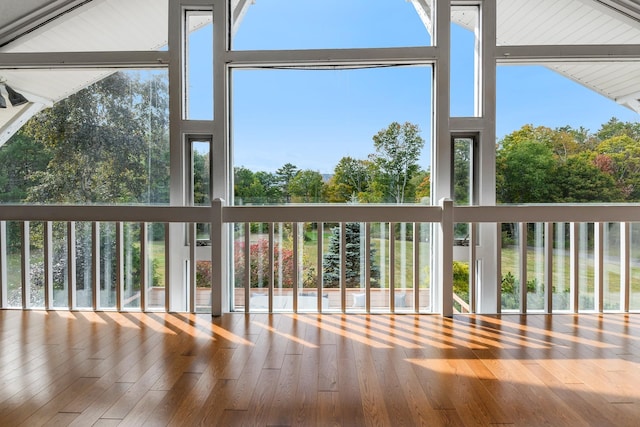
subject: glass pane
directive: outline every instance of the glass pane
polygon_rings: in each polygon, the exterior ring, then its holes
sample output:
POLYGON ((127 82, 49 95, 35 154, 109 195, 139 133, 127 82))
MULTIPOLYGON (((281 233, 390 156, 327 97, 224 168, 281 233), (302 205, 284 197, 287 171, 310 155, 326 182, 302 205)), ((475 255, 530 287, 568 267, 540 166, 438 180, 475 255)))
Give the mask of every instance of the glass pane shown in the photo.
POLYGON ((45 289, 44 246, 44 224, 41 222, 29 222, 29 231, 30 237, 29 241, 30 247, 30 258, 29 262, 30 268, 30 307, 37 308, 45 308, 45 289))
MULTIPOLYGON (((369 257, 371 279, 374 284, 379 272, 375 258, 375 251, 366 249, 366 223, 349 222, 345 223, 346 259, 346 281, 345 285, 346 291, 346 296, 345 307, 348 311, 363 312, 366 308, 366 257, 369 257)), ((340 234, 332 235, 332 239, 336 238, 340 238, 340 234)))
POLYGON ((274 292, 273 311, 293 311, 293 295, 292 290, 295 271, 293 253, 292 230, 292 223, 275 223, 274 227, 274 292))
POLYGON ((629 299, 630 303, 630 310, 640 310, 640 223, 630 223, 630 230, 631 239, 630 244, 630 262, 631 266, 630 279, 630 295, 629 299))
POLYGON ((92 250, 92 228, 90 222, 75 222, 76 242, 75 241, 76 258, 76 306, 79 308, 90 308, 93 306, 92 299, 93 270, 92 261, 93 257, 92 250))
POLYGON ((140 224, 136 223, 124 223, 123 226, 124 275, 123 292, 123 308, 140 308, 141 287, 140 286, 141 280, 140 271, 141 273, 140 234, 140 224))
POLYGON ((69 306, 68 275, 68 224, 64 222, 56 222, 52 223, 53 233, 53 307, 60 308, 69 306))
POLYGON ((479 33, 479 6, 451 6, 451 13, 451 75, 451 92, 450 115, 454 117, 472 117, 478 115, 475 106, 477 59, 477 42, 476 37, 479 33))
POLYGON ((341 283, 342 268, 344 267, 341 261, 341 251, 343 250, 341 242, 341 233, 340 224, 336 223, 324 223, 322 231, 323 245, 323 252, 322 257, 323 261, 322 272, 322 287, 323 311, 330 312, 337 312, 341 310, 340 287, 345 285, 341 283), (328 307, 324 310, 324 298, 328 298, 328 307))
POLYGON ((0 134, 0 203, 77 204, 105 203, 114 204, 169 204, 169 194, 168 72, 164 70, 60 69, 56 70, 7 70, 1 74, 13 88, 38 97, 58 100, 50 108, 39 110, 37 105, 16 107, 9 105, 0 116, 0 127, 10 131, 0 134), (13 121, 27 120, 30 116, 22 114, 23 110, 38 113, 21 128, 5 127, 13 121), (54 84, 42 84, 50 81, 54 84))
POLYGON ((249 274, 245 265, 246 256, 245 233, 245 223, 237 223, 232 225, 234 226, 233 251, 234 255, 233 264, 233 306, 235 311, 248 311, 248 307, 245 307, 245 285, 246 275, 249 274))
POLYGON ((269 307, 268 294, 270 279, 269 252, 269 229, 268 224, 262 223, 251 223, 251 232, 249 256, 250 256, 250 272, 249 270, 251 291, 250 300, 250 311, 254 312, 267 311, 269 307))
POLYGON ((396 224, 395 274, 394 299, 394 308, 396 312, 410 311, 413 307, 414 260, 414 253, 413 224, 405 223, 396 224))
POLYGON ((371 312, 388 312, 390 308, 390 304, 389 293, 391 281, 391 275, 390 262, 395 262, 395 259, 391 261, 391 254, 390 247, 391 243, 390 236, 390 223, 371 223, 371 240, 374 260, 372 263, 377 269, 377 280, 371 282, 371 312))
POLYGON ((100 296, 99 300, 100 308, 117 308, 117 298, 116 289, 117 291, 118 270, 116 246, 116 223, 100 223, 100 277, 99 288, 100 296))
POLYGON ((232 19, 232 49, 244 50, 283 49, 362 48, 379 47, 425 46, 431 45, 431 2, 400 2, 392 0, 323 0, 283 0, 268 2, 261 2, 230 0, 232 19))
POLYGON ((166 268, 165 223, 150 223, 146 224, 147 230, 147 252, 148 256, 147 265, 147 308, 152 309, 165 309, 165 302, 166 268))
MULTIPOLYGON (((301 223, 299 227, 299 233, 303 243, 299 245, 299 262, 301 266, 300 279, 300 287, 302 288, 298 295, 298 311, 303 312, 314 312, 318 310, 318 288, 319 272, 323 271, 318 266, 318 240, 322 241, 324 227, 320 223, 301 223)), ((324 296, 324 292, 321 298, 322 310, 329 309, 329 298, 324 296)))
MULTIPOLYGON (((206 141, 191 141, 192 151, 192 193, 191 195, 194 206, 211 206, 211 190, 212 186, 211 177, 211 143, 207 139, 206 141)), ((196 226, 196 237, 198 246, 206 246, 210 245, 210 223, 198 223, 196 226)))
POLYGON ((544 310, 545 292, 545 264, 544 247, 546 237, 544 233, 544 223, 533 223, 528 225, 527 260, 527 311, 540 311, 544 310))
POLYGON ((7 279, 7 306, 13 308, 22 308, 22 302, 22 240, 21 223, 14 221, 6 221, 6 233, 7 279))
POLYGON ((188 120, 213 120, 213 13, 209 11, 186 11, 186 18, 186 55, 185 112, 184 117, 188 120))
POLYGON ((507 223, 502 225, 501 276, 501 307, 503 311, 520 311, 520 294, 521 290, 520 281, 520 253, 519 249, 520 241, 520 234, 518 224, 514 223, 507 223))
POLYGON ((157 50, 166 47, 168 35, 168 0, 141 1, 127 2, 125 11, 122 1, 112 0, 106 0, 97 2, 86 2, 81 6, 48 21, 27 34, 12 41, 2 48, 9 52, 73 52, 96 51, 134 51, 157 50))
POLYGON ((580 223, 579 230, 579 271, 578 275, 579 309, 587 311, 595 309, 595 295, 594 288, 595 284, 594 275, 594 253, 593 249, 594 237, 594 223, 580 223))
POLYGON ((210 260, 196 260, 196 312, 211 312, 211 291, 212 269, 212 264, 210 260))
POLYGON ((620 250, 621 246, 620 241, 620 223, 604 223, 603 248, 603 310, 620 310, 621 296, 620 290, 621 288, 621 265, 620 250))
POLYGON ((429 184, 431 112, 431 67, 387 67, 343 70, 282 70, 266 69, 233 71, 233 106, 232 135, 234 143, 234 204, 315 203, 319 202, 342 203, 415 203, 429 200, 429 184), (392 167, 399 158, 405 166, 398 168, 392 167))
POLYGON ((554 228, 553 269, 553 298, 552 303, 553 311, 568 311, 570 308, 570 247, 570 224, 566 223, 555 223, 554 228))
POLYGON ((419 269, 419 312, 432 312, 431 279, 431 224, 421 223, 419 226, 419 260, 420 264, 419 269))

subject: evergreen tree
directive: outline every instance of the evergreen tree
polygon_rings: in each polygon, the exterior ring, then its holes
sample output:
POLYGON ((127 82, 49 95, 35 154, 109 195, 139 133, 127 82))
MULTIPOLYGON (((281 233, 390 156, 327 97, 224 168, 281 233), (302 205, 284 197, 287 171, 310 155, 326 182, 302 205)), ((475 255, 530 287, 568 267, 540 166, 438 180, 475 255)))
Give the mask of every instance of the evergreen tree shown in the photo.
MULTIPOLYGON (((361 278, 361 261, 361 236, 360 223, 350 222, 345 224, 346 240, 346 258, 345 262, 346 276, 345 287, 359 287, 361 278)), ((323 258, 323 281, 324 287, 331 288, 339 287, 340 281, 340 274, 341 258, 340 253, 341 239, 340 232, 341 228, 339 225, 331 228, 331 233, 328 251, 323 258)), ((379 282, 380 272, 375 259, 375 249, 369 249, 371 285, 375 287, 379 286, 379 282)))

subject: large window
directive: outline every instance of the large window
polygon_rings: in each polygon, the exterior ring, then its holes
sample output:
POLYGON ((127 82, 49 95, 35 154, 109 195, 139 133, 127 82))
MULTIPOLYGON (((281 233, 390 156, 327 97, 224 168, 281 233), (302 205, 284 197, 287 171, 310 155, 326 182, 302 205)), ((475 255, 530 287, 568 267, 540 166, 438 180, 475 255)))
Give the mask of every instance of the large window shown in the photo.
MULTIPOLYGON (((7 84, 15 82, 16 88, 42 85, 44 80, 51 83, 49 90, 53 99, 74 87, 80 90, 46 107, 40 104, 40 98, 30 99, 34 104, 29 108, 42 109, 0 147, 0 202, 5 203, 32 203, 71 204, 97 203, 118 204, 167 204, 169 197, 168 185, 169 181, 168 96, 167 71, 145 70, 111 71, 105 70, 70 70, 44 71, 3 71, 7 84), (81 89, 87 79, 100 80, 81 89)), ((29 110, 9 105, 7 112, 19 118, 28 117, 29 110)))
POLYGON ((346 202, 413 203, 429 198, 431 112, 431 67, 418 67, 382 67, 337 70, 283 69, 233 70, 233 108, 232 112, 235 180, 235 204, 346 202))
POLYGON ((249 49, 254 50, 340 48, 371 48, 384 47, 427 46, 431 44, 430 29, 431 16, 430 5, 424 1, 366 0, 281 0, 265 2, 256 2, 231 0, 233 37, 232 48, 239 50, 249 49))

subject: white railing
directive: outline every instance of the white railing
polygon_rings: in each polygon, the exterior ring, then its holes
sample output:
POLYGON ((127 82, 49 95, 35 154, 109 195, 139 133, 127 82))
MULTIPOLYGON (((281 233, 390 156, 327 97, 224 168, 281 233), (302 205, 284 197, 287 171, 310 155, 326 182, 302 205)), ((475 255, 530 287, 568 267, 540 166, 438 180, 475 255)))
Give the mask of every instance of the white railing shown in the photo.
MULTIPOLYGON (((228 310, 246 311, 395 312, 453 314, 455 304, 463 312, 477 312, 477 270, 472 261, 468 295, 453 295, 453 224, 462 223, 472 224, 468 259, 476 260, 476 248, 483 245, 482 236, 490 229, 498 242, 502 242, 502 224, 508 224, 516 237, 508 249, 498 244, 489 258, 498 273, 492 280, 483 280, 481 285, 495 290, 494 312, 513 310, 521 312, 640 310, 635 288, 640 278, 634 248, 639 246, 632 223, 640 222, 640 207, 635 205, 553 205, 454 207, 450 201, 438 206, 321 205, 289 206, 226 206, 218 199, 209 207, 39 206, 0 206, 0 302, 2 308, 153 310, 172 310, 173 287, 183 288, 184 310, 196 311, 201 307, 217 315, 228 310), (341 248, 347 247, 347 223, 360 223, 365 248, 372 248, 372 230, 386 230, 377 247, 385 242, 385 280, 377 288, 371 275, 372 264, 369 256, 361 256, 361 274, 353 287, 347 286, 347 269, 342 267, 336 287, 329 287, 323 277, 327 240, 320 237, 311 245, 302 241, 303 227, 311 225, 321 237, 330 224, 339 230, 341 248), (259 286, 251 275, 253 254, 250 249, 256 237, 251 224, 268 224, 261 233, 267 249, 259 255, 265 264, 259 286), (282 284, 283 266, 275 267, 283 241, 278 231, 289 226, 291 254, 295 261, 289 284, 282 284), (173 283, 170 260, 176 247, 186 248, 187 265, 183 283, 173 283), (197 287, 197 258, 210 262, 211 285, 202 290, 197 287), (87 230, 89 253, 79 260, 75 251, 79 224, 87 230), (236 247, 234 242, 242 243, 236 262, 246 273, 236 278, 225 254, 236 247), (312 247, 316 275, 304 282, 305 267, 299 260, 312 247), (195 224, 211 224, 211 238, 207 246, 199 247, 195 224), (420 226, 434 224, 428 245, 433 251, 425 262, 420 226), (63 250, 65 284, 54 283, 60 268, 55 250, 63 250), (164 240, 151 244, 148 234, 151 224, 164 230, 164 240), (41 298, 32 298, 34 261, 38 266, 41 298), (178 238, 169 238, 170 223, 191 224, 178 238), (507 303, 502 290, 505 274, 510 273, 512 289, 507 303), (110 227, 115 238, 107 250, 100 230, 110 227), (152 283, 150 268, 165 270, 161 283, 152 283), (126 228, 139 226, 134 243, 127 239, 126 228), (397 229, 402 231, 407 246, 395 246, 397 229), (114 268, 105 266, 104 251, 111 251, 114 268), (165 268, 150 265, 152 250, 165 268), (138 253, 138 264, 132 266, 128 253, 133 250, 138 253), (435 270, 423 281, 425 263, 435 270), (505 268, 505 254, 509 254, 511 272, 505 268), (398 277, 398 270, 411 269, 406 276, 398 277), (129 283, 134 268, 137 283, 129 283), (113 289, 104 284, 108 275, 113 289), (79 285, 78 276, 87 279, 79 285), (60 304, 60 291, 65 294, 60 304), (529 230, 536 230, 531 239, 529 230)), ((346 265, 346 250, 339 249, 339 265, 346 265)))

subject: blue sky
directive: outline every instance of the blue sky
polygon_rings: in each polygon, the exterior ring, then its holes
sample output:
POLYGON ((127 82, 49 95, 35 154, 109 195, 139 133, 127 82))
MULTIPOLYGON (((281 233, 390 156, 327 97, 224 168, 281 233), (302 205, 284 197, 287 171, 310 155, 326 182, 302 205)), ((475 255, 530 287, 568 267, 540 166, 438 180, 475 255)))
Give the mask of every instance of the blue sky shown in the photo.
MULTIPOLYGON (((373 152, 373 135, 394 121, 418 123, 426 143, 421 159, 422 167, 428 169, 430 161, 431 95, 431 69, 427 67, 390 67, 358 70, 237 70, 233 72, 232 134, 234 143, 234 165, 273 172, 285 163, 292 163, 301 169, 310 169, 330 174, 341 157, 348 156, 363 159, 373 152)), ((411 46, 430 45, 430 37, 410 2, 394 0, 257 0, 249 9, 233 41, 233 49, 295 49, 411 46)), ((584 127, 594 132, 613 116, 625 121, 637 121, 639 115, 543 67, 542 66, 498 66, 497 134, 500 138, 528 123, 553 127, 567 126, 584 127)), ((454 25, 452 29, 452 47, 451 113, 455 116, 468 116, 473 114, 473 34, 454 25)), ((210 87, 200 81, 191 98, 192 118, 211 118, 210 87)), ((211 40, 211 26, 195 33, 192 37, 194 49, 211 40)), ((211 72, 205 67, 194 66, 193 81, 211 72)), ((206 56, 194 56, 194 65, 201 60, 208 62, 206 56)))

